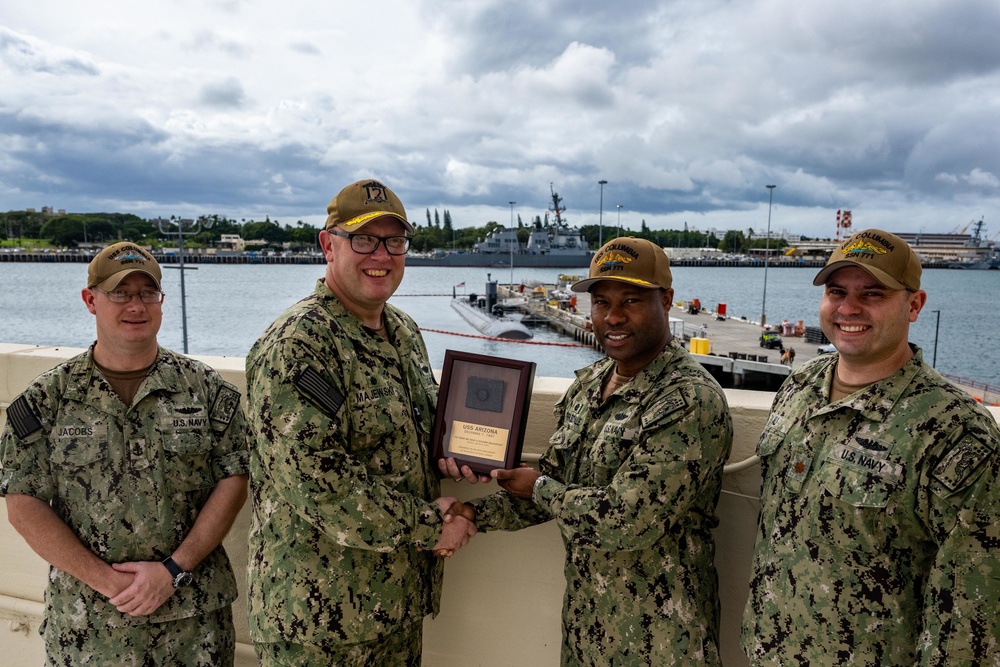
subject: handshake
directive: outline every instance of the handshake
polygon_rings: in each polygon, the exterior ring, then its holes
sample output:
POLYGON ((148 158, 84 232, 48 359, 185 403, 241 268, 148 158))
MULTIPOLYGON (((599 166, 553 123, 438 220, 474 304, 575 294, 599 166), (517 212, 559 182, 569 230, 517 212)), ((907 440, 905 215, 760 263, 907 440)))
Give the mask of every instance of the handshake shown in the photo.
POLYGON ((434 555, 439 557, 448 558, 469 542, 476 535, 477 531, 475 524, 475 510, 470 504, 464 503, 453 497, 442 497, 435 501, 442 510, 444 522, 440 539, 432 548, 434 555))
MULTIPOLYGON (((444 521, 441 538, 432 548, 433 553, 439 557, 448 558, 467 544, 478 532, 475 524, 476 512, 474 507, 453 497, 442 497, 435 500, 442 512, 444 521)), ((497 481, 498 485, 510 494, 520 498, 531 498, 534 484, 541 473, 524 465, 512 470, 494 469, 489 476, 477 475, 467 466, 459 467, 454 459, 448 458, 437 461, 441 473, 457 482, 464 480, 470 483, 488 482, 492 479, 497 481)))

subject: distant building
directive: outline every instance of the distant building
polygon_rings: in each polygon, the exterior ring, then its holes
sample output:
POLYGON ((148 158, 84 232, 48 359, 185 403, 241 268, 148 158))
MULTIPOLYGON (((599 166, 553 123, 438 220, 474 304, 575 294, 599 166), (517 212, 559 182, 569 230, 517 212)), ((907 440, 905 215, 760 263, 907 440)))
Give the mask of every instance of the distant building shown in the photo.
MULTIPOLYGON (((770 239, 782 239, 791 244, 797 244, 801 242, 801 234, 794 234, 784 229, 780 230, 772 230, 770 233, 770 239)), ((750 240, 760 239, 764 239, 768 238, 768 232, 765 230, 754 230, 752 234, 749 237, 750 240)), ((724 234, 718 237, 722 238, 724 234)), ((731 230, 734 231, 741 231, 739 230, 731 230)))
POLYGON ((222 234, 218 243, 218 249, 223 250, 241 252, 246 248, 246 241, 238 234, 222 234))

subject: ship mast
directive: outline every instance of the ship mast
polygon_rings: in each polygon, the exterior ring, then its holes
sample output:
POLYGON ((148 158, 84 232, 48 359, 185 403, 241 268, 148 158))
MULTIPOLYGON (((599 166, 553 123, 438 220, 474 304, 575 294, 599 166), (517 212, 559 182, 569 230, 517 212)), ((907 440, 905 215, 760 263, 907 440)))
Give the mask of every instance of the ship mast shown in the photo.
POLYGON ((554 191, 552 182, 550 185, 550 189, 552 200, 552 205, 547 209, 552 212, 553 212, 556 226, 561 227, 564 223, 561 213, 567 209, 561 207, 562 198, 554 191))
POLYGON ((982 217, 980 220, 973 223, 974 227, 972 242, 974 247, 979 247, 982 245, 981 240, 981 234, 984 223, 982 217))

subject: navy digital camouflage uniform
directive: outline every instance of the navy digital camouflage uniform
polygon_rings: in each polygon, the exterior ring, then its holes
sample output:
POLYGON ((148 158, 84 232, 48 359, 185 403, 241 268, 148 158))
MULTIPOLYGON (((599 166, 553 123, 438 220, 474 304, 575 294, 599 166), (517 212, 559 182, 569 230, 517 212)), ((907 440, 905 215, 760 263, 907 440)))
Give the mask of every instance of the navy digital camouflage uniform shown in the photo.
POLYGON ((443 566, 429 549, 441 538, 442 514, 433 500, 440 496, 438 479, 430 461, 429 443, 437 392, 424 344, 414 320, 387 304, 383 316, 391 343, 360 323, 320 279, 313 293, 290 308, 273 323, 253 347, 247 359, 249 417, 256 440, 251 449, 251 495, 253 514, 250 536, 249 591, 251 637, 255 643, 289 642, 341 650, 345 645, 377 641, 385 635, 419 627, 425 614, 437 612, 443 566))
POLYGON ((964 393, 923 362, 920 350, 913 345, 915 356, 893 375, 833 404, 827 401, 838 354, 820 356, 791 375, 779 390, 766 428, 757 447, 762 461, 763 491, 750 597, 745 610, 742 643, 753 665, 843 665, 881 667, 920 665, 1000 665, 1000 483, 1000 433, 993 418, 964 393))
POLYGON ((718 523, 716 512, 724 466, 732 445, 732 425, 725 396, 717 382, 674 341, 640 372, 602 404, 602 381, 613 369, 615 362, 607 358, 577 372, 577 378, 555 408, 559 426, 540 462, 540 471, 549 477, 536 485, 535 499, 519 499, 503 491, 473 501, 479 530, 514 530, 555 519, 566 545, 562 665, 720 665, 718 648, 720 616, 712 530, 718 523))
MULTIPOLYGON (((108 563, 164 560, 184 540, 216 484, 224 478, 247 473, 246 425, 238 391, 208 366, 160 347, 154 364, 129 407, 125 405, 93 364, 92 348, 38 377, 9 407, 0 447, 0 495, 18 493, 46 501, 88 549, 108 563)), ((119 612, 102 594, 53 566, 45 596, 45 619, 41 628, 49 655, 62 654, 73 664, 84 664, 84 656, 95 656, 98 661, 136 651, 137 647, 112 645, 118 637, 129 637, 128 626, 165 623, 222 610, 229 614, 229 635, 215 637, 215 646, 233 647, 230 603, 237 597, 236 581, 227 556, 221 544, 197 566, 192 585, 178 589, 150 616, 133 616, 119 612), (108 646, 85 645, 84 636, 101 643, 103 630, 108 646), (116 636, 113 628, 126 629, 116 636)), ((185 643, 202 643, 203 637, 181 637, 185 643)))

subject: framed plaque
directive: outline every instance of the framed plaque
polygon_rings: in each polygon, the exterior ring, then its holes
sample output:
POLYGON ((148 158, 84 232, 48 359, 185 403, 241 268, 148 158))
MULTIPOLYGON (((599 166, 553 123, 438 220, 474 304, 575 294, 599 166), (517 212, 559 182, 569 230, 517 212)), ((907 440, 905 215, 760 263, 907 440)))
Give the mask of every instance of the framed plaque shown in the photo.
POLYGON ((475 473, 486 474, 497 467, 511 469, 519 465, 532 390, 536 363, 488 356, 446 349, 432 440, 432 455, 435 460, 446 457, 455 458, 459 465, 468 465, 475 473))

